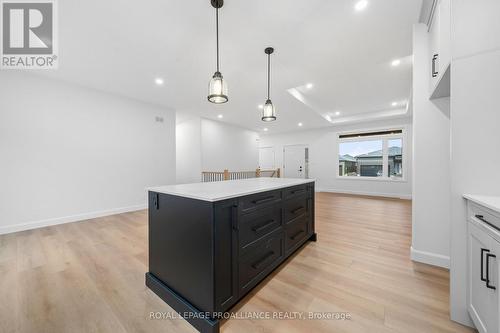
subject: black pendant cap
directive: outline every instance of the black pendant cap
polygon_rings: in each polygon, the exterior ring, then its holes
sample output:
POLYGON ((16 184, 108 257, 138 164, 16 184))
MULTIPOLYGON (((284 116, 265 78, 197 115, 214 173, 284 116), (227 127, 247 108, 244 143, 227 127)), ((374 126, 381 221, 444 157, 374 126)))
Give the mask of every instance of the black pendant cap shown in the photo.
POLYGON ((224 0, 211 0, 211 3, 214 8, 221 8, 223 6, 224 2, 224 0))
POLYGON ((272 54, 274 52, 274 48, 272 47, 268 47, 265 49, 265 53, 268 54, 272 54))

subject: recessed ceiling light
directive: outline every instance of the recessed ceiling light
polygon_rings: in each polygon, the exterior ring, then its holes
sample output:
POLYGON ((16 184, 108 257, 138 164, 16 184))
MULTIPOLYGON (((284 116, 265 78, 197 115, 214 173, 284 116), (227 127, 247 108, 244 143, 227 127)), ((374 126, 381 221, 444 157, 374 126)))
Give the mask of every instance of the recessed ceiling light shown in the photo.
POLYGON ((391 64, 391 65, 395 67, 400 65, 401 64, 401 60, 400 59, 396 59, 392 61, 391 64))
POLYGON ((258 106, 259 109, 263 109, 263 105, 261 104, 259 105, 258 106))
POLYGON ((264 128, 263 131, 268 131, 268 128, 264 128))
POLYGON ((398 103, 396 102, 392 102, 391 106, 392 105, 393 106, 397 106, 398 103))
POLYGON ((341 115, 340 114, 340 111, 336 111, 335 114, 337 116, 341 115))
POLYGON ((164 83, 164 79, 159 77, 157 78, 155 78, 155 84, 159 86, 162 86, 164 83))
POLYGON ((304 126, 303 125, 303 123, 299 122, 298 125, 300 127, 304 126))
POLYGON ((307 83, 306 86, 307 89, 312 89, 313 88, 313 84, 311 83, 307 83))
POLYGON ((358 1, 355 5, 355 7, 356 11, 360 11, 365 9, 368 5, 368 1, 366 0, 362 0, 358 1))
POLYGON ((224 118, 223 117, 222 113, 221 115, 220 113, 217 117, 220 119, 224 118))
POLYGON ((330 116, 331 115, 328 115, 325 117, 327 121, 328 120, 330 123, 332 120, 330 116))

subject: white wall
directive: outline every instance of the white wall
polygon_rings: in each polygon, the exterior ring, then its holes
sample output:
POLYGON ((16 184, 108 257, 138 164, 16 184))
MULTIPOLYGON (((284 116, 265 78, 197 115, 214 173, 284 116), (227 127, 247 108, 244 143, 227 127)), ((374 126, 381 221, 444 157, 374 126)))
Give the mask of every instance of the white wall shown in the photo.
POLYGON ((471 324, 466 308, 466 215, 465 202, 462 197, 464 193, 500 196, 500 175, 498 171, 500 163, 500 130, 500 113, 498 105, 498 93, 500 89, 500 23, 497 16, 500 11, 500 1, 485 0, 475 1, 454 1, 452 8, 452 41, 451 104, 451 263, 451 319, 467 324, 471 324))
POLYGON ((146 202, 146 187, 171 183, 175 183, 175 112, 135 101, 16 71, 3 71, 0 75, 0 167, 1 182, 0 191, 0 233, 77 220, 124 211, 143 208, 146 202), (156 116, 163 117, 163 122, 155 122, 156 116))
POLYGON ((206 119, 202 119, 202 169, 205 171, 216 171, 225 169, 239 171, 248 171, 255 170, 258 166, 258 142, 259 136, 257 132, 251 131, 240 127, 206 119))
POLYGON ((187 183, 200 181, 202 171, 222 171, 225 169, 232 171, 248 171, 255 170, 258 166, 258 141, 259 137, 258 133, 244 128, 217 121, 196 117, 187 117, 187 119, 177 124, 176 134, 177 138, 177 183, 187 183))
POLYGON ((178 184, 191 183, 200 181, 202 168, 201 147, 201 119, 198 117, 193 117, 176 124, 176 163, 177 167, 176 178, 178 184))
POLYGON ((449 98, 430 101, 429 96, 430 77, 429 42, 426 24, 416 24, 414 28, 413 53, 413 164, 412 246, 411 253, 413 260, 449 268, 450 242, 449 232, 450 226, 450 113, 449 98))
POLYGON ((271 146, 275 148, 276 163, 278 167, 283 167, 283 145, 306 144, 309 148, 309 177, 317 180, 316 189, 320 191, 329 191, 347 193, 407 198, 411 198, 411 137, 412 139, 410 118, 405 118, 349 125, 279 134, 261 135, 260 142, 261 147, 271 146), (406 180, 398 182, 378 180, 348 179, 337 178, 338 166, 338 151, 337 136, 340 132, 400 127, 406 127, 406 139, 405 147, 407 151, 406 172, 406 180))

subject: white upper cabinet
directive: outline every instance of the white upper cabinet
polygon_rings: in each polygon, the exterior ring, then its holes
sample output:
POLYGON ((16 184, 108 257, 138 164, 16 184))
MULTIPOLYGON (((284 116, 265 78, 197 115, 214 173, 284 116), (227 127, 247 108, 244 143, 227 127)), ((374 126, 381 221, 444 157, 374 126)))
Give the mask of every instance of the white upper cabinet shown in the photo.
POLYGON ((472 55, 478 53, 500 49, 500 0, 453 0, 451 8, 454 23, 452 33, 452 50, 454 59, 472 55))
POLYGON ((439 72, 444 75, 445 70, 447 69, 451 62, 451 7, 450 0, 441 0, 439 4, 439 55, 440 59, 439 64, 439 72))
POLYGON ((429 48, 430 52, 429 57, 431 72, 428 74, 431 76, 430 83, 430 92, 431 98, 449 96, 449 71, 448 71, 451 61, 451 17, 450 0, 439 0, 435 8, 429 31, 429 40, 430 44, 429 48), (444 87, 440 85, 446 85, 444 87))

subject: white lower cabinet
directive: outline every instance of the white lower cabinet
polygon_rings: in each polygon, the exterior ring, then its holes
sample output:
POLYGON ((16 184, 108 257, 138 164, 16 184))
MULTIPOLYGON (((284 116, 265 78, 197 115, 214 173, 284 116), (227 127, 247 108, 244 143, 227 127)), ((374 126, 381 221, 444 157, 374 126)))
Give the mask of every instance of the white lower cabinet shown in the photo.
POLYGON ((497 231, 490 226, 473 216, 469 217, 468 230, 468 311, 479 332, 484 333, 499 333, 500 312, 499 301, 499 274, 500 244, 500 234, 494 235, 497 231))

